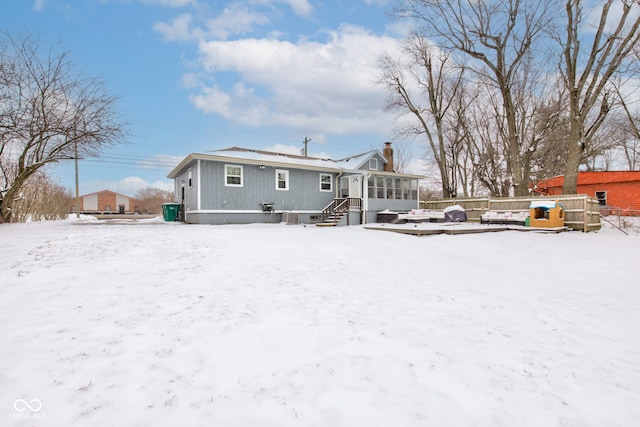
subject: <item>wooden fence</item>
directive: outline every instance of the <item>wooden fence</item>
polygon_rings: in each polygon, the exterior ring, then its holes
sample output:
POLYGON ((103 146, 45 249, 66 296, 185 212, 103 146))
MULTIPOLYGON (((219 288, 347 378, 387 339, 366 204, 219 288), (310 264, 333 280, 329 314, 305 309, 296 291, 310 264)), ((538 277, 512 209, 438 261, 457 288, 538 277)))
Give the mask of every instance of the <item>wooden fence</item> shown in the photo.
POLYGON ((488 211, 503 212, 516 212, 529 211, 531 201, 548 200, 558 201, 565 209, 565 225, 572 229, 586 232, 599 230, 601 228, 599 204, 598 200, 586 195, 561 195, 550 197, 504 198, 447 199, 423 201, 419 202, 422 209, 441 210, 449 206, 458 205, 465 209, 468 221, 475 222, 480 222, 481 215, 488 211))

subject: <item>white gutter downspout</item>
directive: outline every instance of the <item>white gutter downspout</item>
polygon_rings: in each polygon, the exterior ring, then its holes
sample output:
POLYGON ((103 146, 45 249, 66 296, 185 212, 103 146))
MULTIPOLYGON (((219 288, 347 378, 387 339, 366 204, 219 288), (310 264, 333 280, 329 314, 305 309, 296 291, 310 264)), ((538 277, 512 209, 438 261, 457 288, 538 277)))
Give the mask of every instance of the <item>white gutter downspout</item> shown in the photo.
POLYGON ((369 202, 368 193, 368 181, 371 176, 371 173, 367 173, 364 180, 363 185, 363 207, 362 205, 363 212, 362 221, 363 225, 367 224, 366 215, 366 214, 368 210, 368 200, 369 202))
POLYGON ((201 210, 201 161, 199 158, 197 161, 197 211, 201 210))

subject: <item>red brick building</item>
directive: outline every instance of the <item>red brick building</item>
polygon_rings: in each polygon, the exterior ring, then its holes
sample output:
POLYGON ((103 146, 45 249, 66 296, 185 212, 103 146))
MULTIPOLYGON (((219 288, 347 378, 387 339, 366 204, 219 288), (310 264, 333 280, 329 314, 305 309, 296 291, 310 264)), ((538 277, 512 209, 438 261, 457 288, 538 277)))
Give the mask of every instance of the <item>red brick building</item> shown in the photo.
POLYGON ((84 213, 94 213, 98 212, 103 213, 126 213, 143 212, 143 207, 140 200, 108 190, 104 190, 102 191, 88 194, 80 197, 80 211, 84 213))
MULTIPOLYGON (((608 171, 604 172, 578 172, 577 193, 584 194, 597 198, 602 208, 621 208, 621 215, 640 215, 640 171, 608 171)), ((536 184, 535 191, 547 195, 558 195, 562 194, 562 188, 564 180, 564 176, 559 176, 545 180, 541 180, 536 184)))

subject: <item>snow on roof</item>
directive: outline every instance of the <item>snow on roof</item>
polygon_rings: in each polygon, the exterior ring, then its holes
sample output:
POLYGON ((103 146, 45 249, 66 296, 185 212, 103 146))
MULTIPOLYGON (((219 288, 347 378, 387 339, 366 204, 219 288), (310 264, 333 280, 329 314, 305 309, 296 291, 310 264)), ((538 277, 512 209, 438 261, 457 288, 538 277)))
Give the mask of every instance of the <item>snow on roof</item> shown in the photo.
POLYGON ((227 149, 208 151, 207 154, 215 156, 230 157, 241 159, 263 161, 266 163, 284 163, 305 166, 333 168, 338 168, 336 162, 330 159, 326 159, 306 156, 272 152, 260 150, 247 149, 238 147, 232 147, 227 149))
MULTIPOLYGON (((357 171, 361 170, 364 163, 377 154, 379 154, 383 161, 387 162, 379 151, 374 150, 337 160, 299 155, 236 147, 210 151, 201 154, 193 153, 188 156, 179 163, 168 175, 169 178, 175 178, 175 175, 193 159, 226 160, 233 161, 233 159, 244 160, 248 163, 272 165, 273 166, 285 165, 290 167, 307 168, 319 170, 325 170, 333 172, 348 171, 357 171)), ((421 175, 394 173, 395 176, 403 176, 413 178, 421 178, 421 175)), ((387 173, 378 171, 374 173, 387 173)), ((366 171, 370 173, 373 171, 366 171)))
POLYGON ((556 207, 556 202, 551 200, 541 200, 539 201, 532 201, 530 205, 530 208, 542 208, 551 209, 556 207))
MULTIPOLYGON (((347 170, 356 170, 360 168, 363 164, 371 158, 375 156, 379 151, 374 150, 367 152, 358 154, 342 159, 336 160, 336 163, 339 168, 347 170)), ((386 159, 381 155, 385 163, 386 163, 386 159)))

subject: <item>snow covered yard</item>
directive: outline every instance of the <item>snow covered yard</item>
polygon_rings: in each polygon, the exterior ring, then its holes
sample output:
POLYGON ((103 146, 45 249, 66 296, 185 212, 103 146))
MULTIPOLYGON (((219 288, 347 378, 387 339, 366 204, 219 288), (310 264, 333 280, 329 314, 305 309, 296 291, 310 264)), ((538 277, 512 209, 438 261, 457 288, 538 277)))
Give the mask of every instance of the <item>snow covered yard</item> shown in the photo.
POLYGON ((114 224, 84 221, 0 225, 4 250, 0 262, 0 426, 577 426, 638 426, 640 420, 640 234, 625 235, 610 229, 588 234, 576 232, 547 235, 512 231, 472 235, 417 237, 353 227, 328 228, 278 225, 204 226, 152 222, 114 224))

